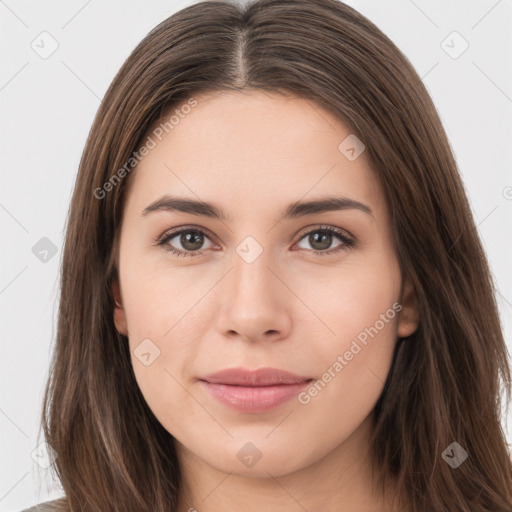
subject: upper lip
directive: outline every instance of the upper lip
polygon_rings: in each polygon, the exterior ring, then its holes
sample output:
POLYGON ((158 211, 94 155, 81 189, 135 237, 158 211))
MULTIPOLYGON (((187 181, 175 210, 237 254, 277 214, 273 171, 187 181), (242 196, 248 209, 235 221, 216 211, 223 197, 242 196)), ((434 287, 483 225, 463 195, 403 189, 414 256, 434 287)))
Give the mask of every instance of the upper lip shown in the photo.
POLYGON ((218 384, 235 385, 251 387, 278 385, 288 385, 302 383, 311 380, 310 378, 297 375, 283 370, 272 368, 261 368, 253 370, 242 368, 228 368, 199 379, 214 384, 218 384))

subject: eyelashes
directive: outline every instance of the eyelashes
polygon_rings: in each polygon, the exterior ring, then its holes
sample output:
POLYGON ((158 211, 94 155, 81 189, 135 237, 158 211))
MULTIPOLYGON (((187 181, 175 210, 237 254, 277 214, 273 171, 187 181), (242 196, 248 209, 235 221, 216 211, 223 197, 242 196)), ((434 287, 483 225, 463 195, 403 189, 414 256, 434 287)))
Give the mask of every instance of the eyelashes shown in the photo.
MULTIPOLYGON (((174 231, 165 233, 154 242, 155 245, 160 247, 177 257, 194 257, 199 256, 205 253, 206 249, 197 250, 193 247, 188 249, 182 245, 195 244, 203 245, 203 239, 210 239, 209 233, 202 229, 190 226, 186 226, 174 231), (168 243, 179 236, 179 243, 184 249, 179 249, 168 243)), ((330 255, 345 251, 355 246, 355 239, 344 230, 330 226, 320 226, 301 233, 296 244, 306 240, 310 243, 326 243, 330 246, 332 241, 336 239, 341 243, 333 249, 327 250, 304 249, 308 252, 321 256, 330 255)))

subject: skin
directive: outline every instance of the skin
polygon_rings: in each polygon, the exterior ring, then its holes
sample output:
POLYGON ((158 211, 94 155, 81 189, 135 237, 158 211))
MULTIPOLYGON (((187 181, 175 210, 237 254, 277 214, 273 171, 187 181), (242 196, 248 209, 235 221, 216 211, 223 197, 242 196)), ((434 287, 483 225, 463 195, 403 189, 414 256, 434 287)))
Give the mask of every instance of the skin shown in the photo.
POLYGON ((367 511, 390 510, 392 493, 381 497, 370 474, 368 440, 371 430, 371 413, 384 387, 397 337, 407 337, 417 329, 419 318, 415 293, 408 281, 403 281, 393 245, 389 213, 384 196, 365 152, 351 162, 337 147, 351 132, 349 127, 314 103, 300 98, 260 92, 223 92, 195 97, 199 104, 142 159, 132 176, 126 200, 119 246, 119 280, 114 283, 116 329, 128 337, 135 375, 147 403, 162 425, 174 436, 184 484, 180 496, 179 512, 253 511, 269 510, 292 511, 306 510, 367 511), (319 380, 364 329, 375 324, 397 301, 403 308, 305 405, 294 399, 266 413, 241 413, 218 402, 202 388, 199 378, 228 367, 274 367, 319 380), (142 216, 143 209, 166 193, 215 203, 231 217, 225 221, 181 212, 159 211, 142 216), (280 221, 280 212, 293 201, 317 199, 329 195, 344 196, 371 207, 372 216, 356 208, 326 212, 280 221), (200 256, 178 257, 154 243, 162 234, 185 225, 206 232, 195 250, 178 235, 166 243, 179 250, 202 251, 200 256), (347 231, 357 243, 334 253, 343 243, 334 235, 323 245, 304 233, 329 225, 347 231), (133 353, 145 338, 159 347, 160 355, 147 367, 133 353), (248 235, 255 239, 263 252, 250 264, 235 251, 248 235), (250 441, 262 455, 260 461, 248 468, 236 455, 250 441), (332 254, 314 254, 314 249, 332 254))

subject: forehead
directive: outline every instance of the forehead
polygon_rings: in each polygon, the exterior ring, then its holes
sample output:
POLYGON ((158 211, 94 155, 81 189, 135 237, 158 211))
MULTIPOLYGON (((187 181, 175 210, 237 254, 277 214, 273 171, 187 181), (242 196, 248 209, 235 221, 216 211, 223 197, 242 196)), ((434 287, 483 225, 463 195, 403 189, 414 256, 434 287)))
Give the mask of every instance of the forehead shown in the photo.
POLYGON ((340 149, 340 143, 353 135, 347 125, 312 101, 294 96, 263 92, 239 92, 223 91, 194 96, 191 101, 176 106, 147 132, 152 148, 139 162, 130 189, 142 209, 163 194, 179 195, 221 204, 226 211, 240 207, 238 214, 267 210, 274 204, 278 210, 284 204, 303 199, 312 199, 330 194, 342 195, 360 201, 377 205, 381 199, 379 187, 364 151, 356 160, 349 160, 340 149), (188 109, 182 105, 195 105, 188 109))

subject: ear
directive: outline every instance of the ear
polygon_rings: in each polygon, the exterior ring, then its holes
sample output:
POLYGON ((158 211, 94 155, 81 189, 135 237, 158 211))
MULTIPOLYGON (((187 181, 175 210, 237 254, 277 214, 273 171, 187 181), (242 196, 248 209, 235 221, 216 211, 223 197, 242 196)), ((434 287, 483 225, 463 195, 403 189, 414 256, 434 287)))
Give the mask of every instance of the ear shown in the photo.
POLYGON ((418 299, 414 287, 409 279, 405 278, 403 284, 401 296, 399 301, 402 306, 402 308, 399 315, 397 333, 399 338, 406 338, 415 332, 418 328, 420 317, 418 299))
POLYGON ((114 308, 114 321, 116 328, 121 335, 128 336, 128 331, 127 327, 126 314, 123 305, 118 278, 116 277, 112 284, 112 289, 115 301, 114 308))

